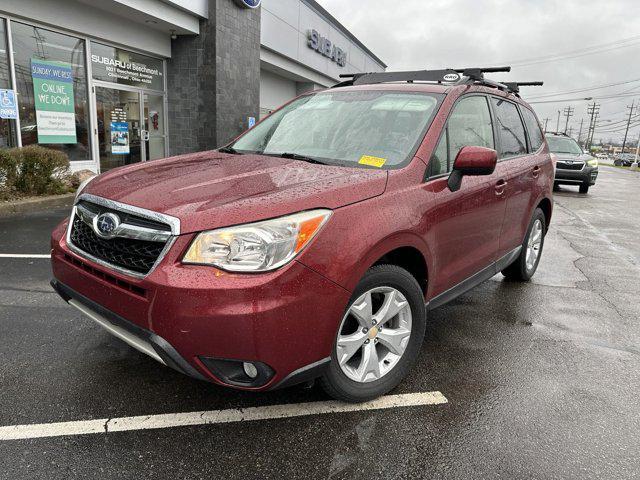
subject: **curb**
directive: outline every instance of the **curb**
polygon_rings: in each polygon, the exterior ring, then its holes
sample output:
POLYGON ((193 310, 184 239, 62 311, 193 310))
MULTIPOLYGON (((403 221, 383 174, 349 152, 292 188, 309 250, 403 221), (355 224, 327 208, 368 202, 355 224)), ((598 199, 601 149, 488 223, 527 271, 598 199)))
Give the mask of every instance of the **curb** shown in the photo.
POLYGON ((12 216, 27 213, 41 211, 56 207, 71 206, 75 197, 75 193, 70 194, 56 195, 32 198, 10 202, 4 202, 0 203, 0 218, 12 216))

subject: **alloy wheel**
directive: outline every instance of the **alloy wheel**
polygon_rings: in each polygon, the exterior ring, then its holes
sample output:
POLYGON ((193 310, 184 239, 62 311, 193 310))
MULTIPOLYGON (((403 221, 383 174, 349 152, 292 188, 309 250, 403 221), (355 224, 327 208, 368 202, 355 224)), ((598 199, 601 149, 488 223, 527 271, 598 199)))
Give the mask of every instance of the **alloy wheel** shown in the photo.
POLYGON ((338 363, 343 373, 352 380, 361 383, 371 382, 380 379, 394 368, 402 357, 411 338, 412 316, 410 305, 404 295, 397 289, 390 287, 377 287, 366 292, 353 302, 343 319, 339 330, 336 345, 336 351, 338 363))
POLYGON ((543 227, 540 219, 536 219, 533 225, 528 239, 527 246, 526 259, 525 259, 527 271, 530 272, 535 268, 541 250, 543 234, 543 227))

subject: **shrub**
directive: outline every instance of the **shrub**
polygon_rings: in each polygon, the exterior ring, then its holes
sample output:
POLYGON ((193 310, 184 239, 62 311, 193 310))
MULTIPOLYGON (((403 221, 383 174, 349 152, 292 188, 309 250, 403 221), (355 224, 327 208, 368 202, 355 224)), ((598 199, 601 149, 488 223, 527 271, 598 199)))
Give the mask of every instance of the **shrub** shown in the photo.
POLYGON ((0 149, 0 200, 8 199, 15 194, 15 183, 18 173, 18 167, 19 161, 14 149, 0 149))
POLYGON ((57 150, 49 149, 36 145, 32 145, 17 149, 12 149, 9 154, 18 156, 18 170, 14 185, 16 192, 25 195, 36 195, 59 194, 69 191, 63 180, 68 175, 69 167, 69 161, 66 154, 57 150))

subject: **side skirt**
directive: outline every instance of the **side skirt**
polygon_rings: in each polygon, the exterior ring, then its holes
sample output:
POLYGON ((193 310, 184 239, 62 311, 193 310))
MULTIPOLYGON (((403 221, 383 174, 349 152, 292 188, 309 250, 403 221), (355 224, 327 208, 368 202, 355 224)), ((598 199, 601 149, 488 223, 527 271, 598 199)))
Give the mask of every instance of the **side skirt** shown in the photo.
POLYGON ((518 246, 513 250, 485 268, 465 280, 454 286, 430 300, 427 305, 427 310, 432 310, 441 306, 451 301, 475 287, 481 283, 489 279, 516 260, 521 251, 522 246, 518 246))

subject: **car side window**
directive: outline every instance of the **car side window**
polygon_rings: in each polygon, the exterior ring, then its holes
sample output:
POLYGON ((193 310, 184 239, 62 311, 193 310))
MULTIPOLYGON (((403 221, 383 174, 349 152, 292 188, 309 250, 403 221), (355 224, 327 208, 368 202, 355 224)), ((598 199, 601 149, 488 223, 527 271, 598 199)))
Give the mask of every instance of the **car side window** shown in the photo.
POLYGON ((534 114, 528 108, 522 107, 521 110, 527 130, 529 135, 530 145, 530 151, 533 152, 537 151, 542 145, 544 140, 542 130, 538 121, 534 114))
POLYGON ((493 130, 490 112, 486 97, 476 95, 461 99, 456 105, 448 120, 444 131, 432 156, 430 166, 430 176, 451 172, 455 158, 462 147, 467 146, 478 146, 490 148, 494 148, 493 130))
POLYGON ((492 97, 492 102, 496 116, 496 120, 500 142, 500 146, 499 157, 502 159, 525 154, 527 153, 526 135, 523 123, 515 104, 506 100, 492 97))

